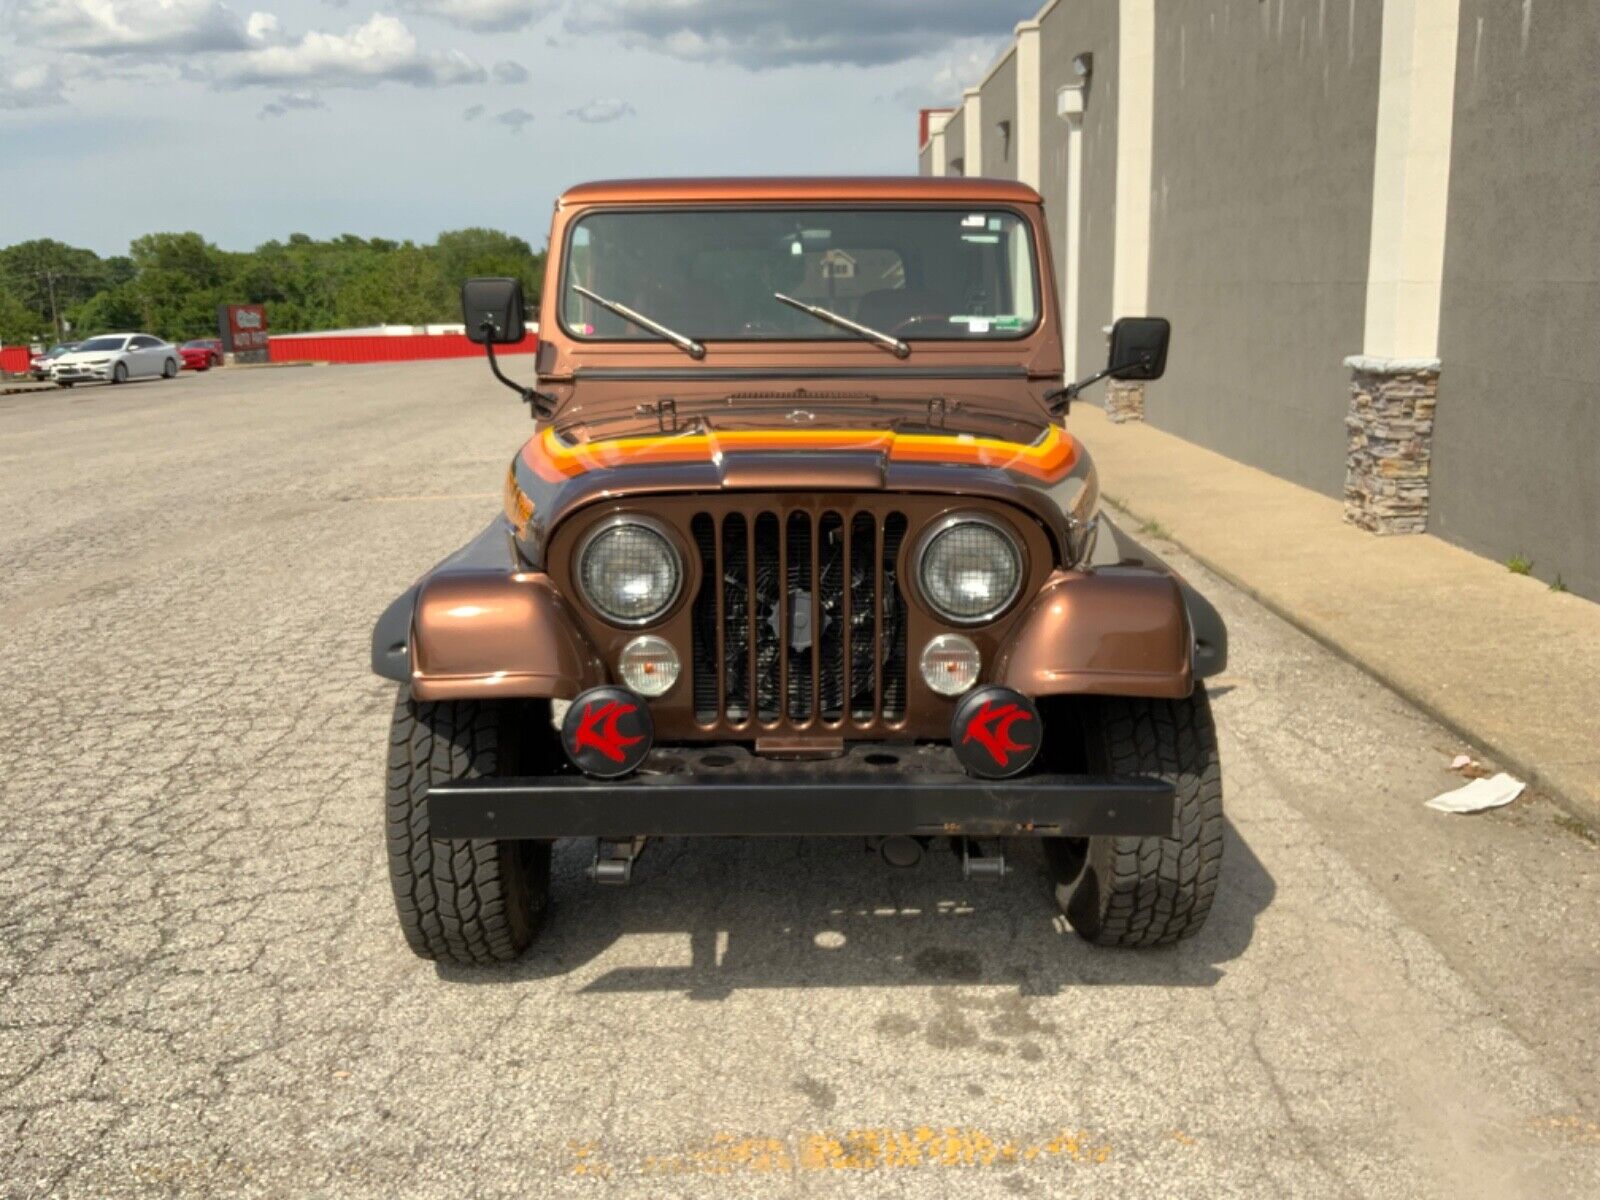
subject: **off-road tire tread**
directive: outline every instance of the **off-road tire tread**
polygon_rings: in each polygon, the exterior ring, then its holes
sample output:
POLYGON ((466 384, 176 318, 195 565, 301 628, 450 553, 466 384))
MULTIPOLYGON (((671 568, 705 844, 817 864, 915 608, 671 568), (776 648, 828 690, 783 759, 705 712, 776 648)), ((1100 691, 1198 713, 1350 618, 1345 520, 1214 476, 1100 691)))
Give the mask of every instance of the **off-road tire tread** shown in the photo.
POLYGON ((426 797, 430 783, 494 775, 500 770, 505 742, 505 707, 473 701, 418 702, 404 686, 399 690, 391 730, 386 793, 386 831, 390 874, 399 921, 411 950, 424 958, 472 967, 514 961, 529 945, 549 900, 550 844, 485 840, 435 841, 429 837, 426 797))
POLYGON ((1198 684, 1190 697, 1181 701, 1108 697, 1098 704, 1098 721, 1090 721, 1090 752, 1109 773, 1152 775, 1172 782, 1176 790, 1177 824, 1176 837, 1091 837, 1085 867, 1074 888, 1058 887, 1058 897, 1077 931, 1093 943, 1105 946, 1145 948, 1169 945, 1198 933, 1207 919, 1217 889, 1223 851, 1224 829, 1221 775, 1215 728, 1206 692, 1198 684))

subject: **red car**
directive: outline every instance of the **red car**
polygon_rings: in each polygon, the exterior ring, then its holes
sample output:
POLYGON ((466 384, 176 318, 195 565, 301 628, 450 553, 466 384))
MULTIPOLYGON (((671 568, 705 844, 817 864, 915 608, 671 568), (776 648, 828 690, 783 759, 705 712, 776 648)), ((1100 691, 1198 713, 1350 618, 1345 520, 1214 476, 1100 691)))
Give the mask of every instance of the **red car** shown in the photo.
POLYGON ((220 366, 223 362, 223 351, 220 339, 210 338, 203 338, 188 341, 180 345, 179 350, 183 360, 184 368, 199 371, 207 370, 212 366, 220 366))

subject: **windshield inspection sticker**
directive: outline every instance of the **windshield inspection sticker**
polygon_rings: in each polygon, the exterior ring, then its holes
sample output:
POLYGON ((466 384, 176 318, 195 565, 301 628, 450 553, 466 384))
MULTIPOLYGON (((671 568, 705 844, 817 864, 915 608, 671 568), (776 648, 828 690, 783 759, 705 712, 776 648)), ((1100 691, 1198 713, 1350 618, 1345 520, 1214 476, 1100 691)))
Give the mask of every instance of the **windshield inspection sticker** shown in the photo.
POLYGON ((985 227, 987 220, 984 214, 973 214, 962 219, 962 227, 967 228, 977 228, 981 229, 985 227))

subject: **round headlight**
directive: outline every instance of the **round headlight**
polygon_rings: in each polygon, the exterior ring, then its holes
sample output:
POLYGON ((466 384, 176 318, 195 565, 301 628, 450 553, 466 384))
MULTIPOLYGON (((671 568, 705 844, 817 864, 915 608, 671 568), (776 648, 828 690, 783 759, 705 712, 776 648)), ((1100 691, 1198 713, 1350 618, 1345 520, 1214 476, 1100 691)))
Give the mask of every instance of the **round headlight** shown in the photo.
POLYGON ((1022 567, 1021 553, 1013 539, 995 523, 981 517, 956 517, 937 527, 925 542, 920 555, 919 582, 926 599, 941 616, 956 623, 975 623, 994 617, 1012 602, 1021 584, 1022 567))
POLYGON ((591 533, 578 554, 578 579, 585 598, 600 614, 614 622, 626 625, 644 624, 662 614, 676 598, 682 577, 677 553, 664 535, 649 524, 620 517, 591 533))

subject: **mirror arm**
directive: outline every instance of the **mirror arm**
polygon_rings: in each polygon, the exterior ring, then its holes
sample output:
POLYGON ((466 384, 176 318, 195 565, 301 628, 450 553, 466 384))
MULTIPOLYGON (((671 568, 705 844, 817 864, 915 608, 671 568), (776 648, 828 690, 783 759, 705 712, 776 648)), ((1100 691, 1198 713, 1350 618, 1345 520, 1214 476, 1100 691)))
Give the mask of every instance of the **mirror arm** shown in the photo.
POLYGON ((495 327, 493 321, 486 320, 479 327, 486 335, 485 348, 491 372, 497 380, 510 389, 518 393, 523 402, 529 405, 531 417, 535 420, 548 420, 554 413, 557 401, 555 397, 517 383, 506 376, 500 369, 492 340, 495 327))
POLYGON ((1069 413, 1072 401, 1076 400, 1083 390, 1107 377, 1132 367, 1147 365, 1151 358, 1147 355, 1138 360, 1106 367, 1082 379, 1046 393, 1044 400, 1052 415, 1059 416, 1069 413))

